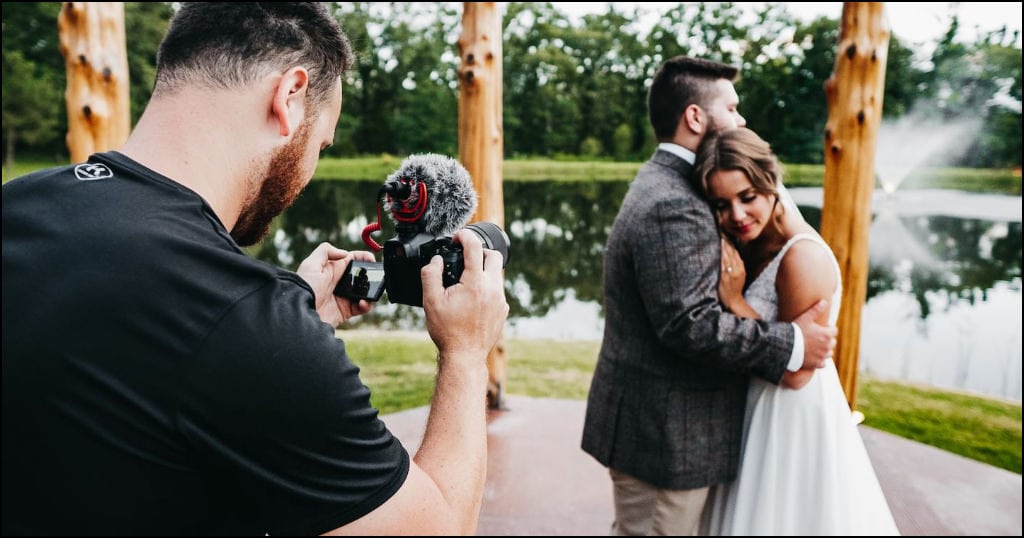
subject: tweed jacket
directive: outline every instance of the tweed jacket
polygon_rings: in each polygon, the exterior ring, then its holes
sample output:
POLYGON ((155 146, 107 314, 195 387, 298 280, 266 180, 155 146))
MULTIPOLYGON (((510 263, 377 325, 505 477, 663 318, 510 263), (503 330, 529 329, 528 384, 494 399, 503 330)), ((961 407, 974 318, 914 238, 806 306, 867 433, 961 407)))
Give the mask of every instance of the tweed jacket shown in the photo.
POLYGON ((722 311, 718 297, 721 246, 713 211, 691 179, 692 166, 681 157, 658 149, 638 172, 625 197, 611 229, 604 254, 604 298, 605 326, 599 356, 588 397, 581 448, 602 464, 665 489, 691 489, 734 480, 737 472, 748 379, 751 374, 779 383, 793 349, 792 324, 740 318, 722 311))

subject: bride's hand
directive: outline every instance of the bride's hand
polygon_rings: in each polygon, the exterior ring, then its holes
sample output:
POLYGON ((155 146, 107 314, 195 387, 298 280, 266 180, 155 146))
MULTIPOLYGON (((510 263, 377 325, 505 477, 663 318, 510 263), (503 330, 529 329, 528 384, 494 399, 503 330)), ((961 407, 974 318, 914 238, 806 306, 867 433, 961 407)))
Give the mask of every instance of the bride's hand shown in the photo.
POLYGON ((735 314, 739 308, 741 302, 745 303, 742 295, 746 277, 745 268, 743 261, 739 253, 731 241, 724 237, 721 241, 722 245, 721 267, 719 287, 719 297, 723 305, 735 314))

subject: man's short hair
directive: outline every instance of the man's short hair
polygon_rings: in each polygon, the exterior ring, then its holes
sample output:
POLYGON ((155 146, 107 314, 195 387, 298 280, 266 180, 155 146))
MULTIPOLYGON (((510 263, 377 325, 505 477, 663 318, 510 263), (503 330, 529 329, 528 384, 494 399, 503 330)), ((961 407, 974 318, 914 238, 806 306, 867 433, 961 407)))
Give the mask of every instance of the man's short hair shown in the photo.
POLYGON ((186 2, 176 11, 158 51, 156 80, 154 92, 174 90, 184 84, 198 84, 216 88, 233 88, 250 84, 274 70, 283 71, 293 66, 303 65, 309 73, 309 94, 312 104, 320 104, 330 95, 340 77, 350 68, 354 61, 354 55, 350 42, 323 2, 272 2, 250 3, 186 2))
POLYGON ((713 96, 714 83, 719 80, 735 81, 738 76, 738 68, 726 64, 684 56, 677 56, 664 62, 658 70, 653 79, 648 94, 648 112, 650 122, 659 141, 672 140, 680 118, 686 107, 692 104, 704 107, 713 96))

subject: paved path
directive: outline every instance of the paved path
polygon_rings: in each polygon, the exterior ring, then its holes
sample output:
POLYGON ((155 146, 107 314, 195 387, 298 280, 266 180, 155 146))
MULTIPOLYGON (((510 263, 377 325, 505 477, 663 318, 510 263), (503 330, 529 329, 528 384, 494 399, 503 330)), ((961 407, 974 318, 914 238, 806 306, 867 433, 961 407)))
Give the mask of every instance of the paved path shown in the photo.
MULTIPOLYGON (((597 536, 607 535, 611 521, 611 488, 606 469, 579 448, 585 407, 585 401, 507 396, 507 410, 488 412, 488 477, 477 535, 597 536)), ((921 536, 1021 536, 1022 479, 1020 475, 861 425, 862 435, 901 534, 921 536)), ((381 417, 409 450, 414 452, 421 441, 428 410, 423 407, 381 417)))

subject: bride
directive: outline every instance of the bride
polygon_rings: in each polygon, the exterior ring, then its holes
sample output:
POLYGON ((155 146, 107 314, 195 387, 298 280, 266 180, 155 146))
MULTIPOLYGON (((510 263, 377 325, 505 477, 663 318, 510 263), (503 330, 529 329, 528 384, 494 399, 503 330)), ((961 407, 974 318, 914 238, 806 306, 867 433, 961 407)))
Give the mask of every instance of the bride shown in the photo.
MULTIPOLYGON (((715 535, 895 535, 899 534, 842 390, 834 362, 830 359, 824 369, 787 372, 780 386, 753 377, 749 385, 739 472, 736 481, 712 488, 701 525, 703 533, 715 535)), ((768 143, 747 128, 737 128, 706 138, 699 149, 695 175, 713 208, 724 238, 719 295, 724 306, 736 315, 774 320, 792 320, 822 296, 831 297, 827 323, 835 324, 841 303, 841 274, 831 249, 803 218, 782 187, 780 166, 768 143)))

